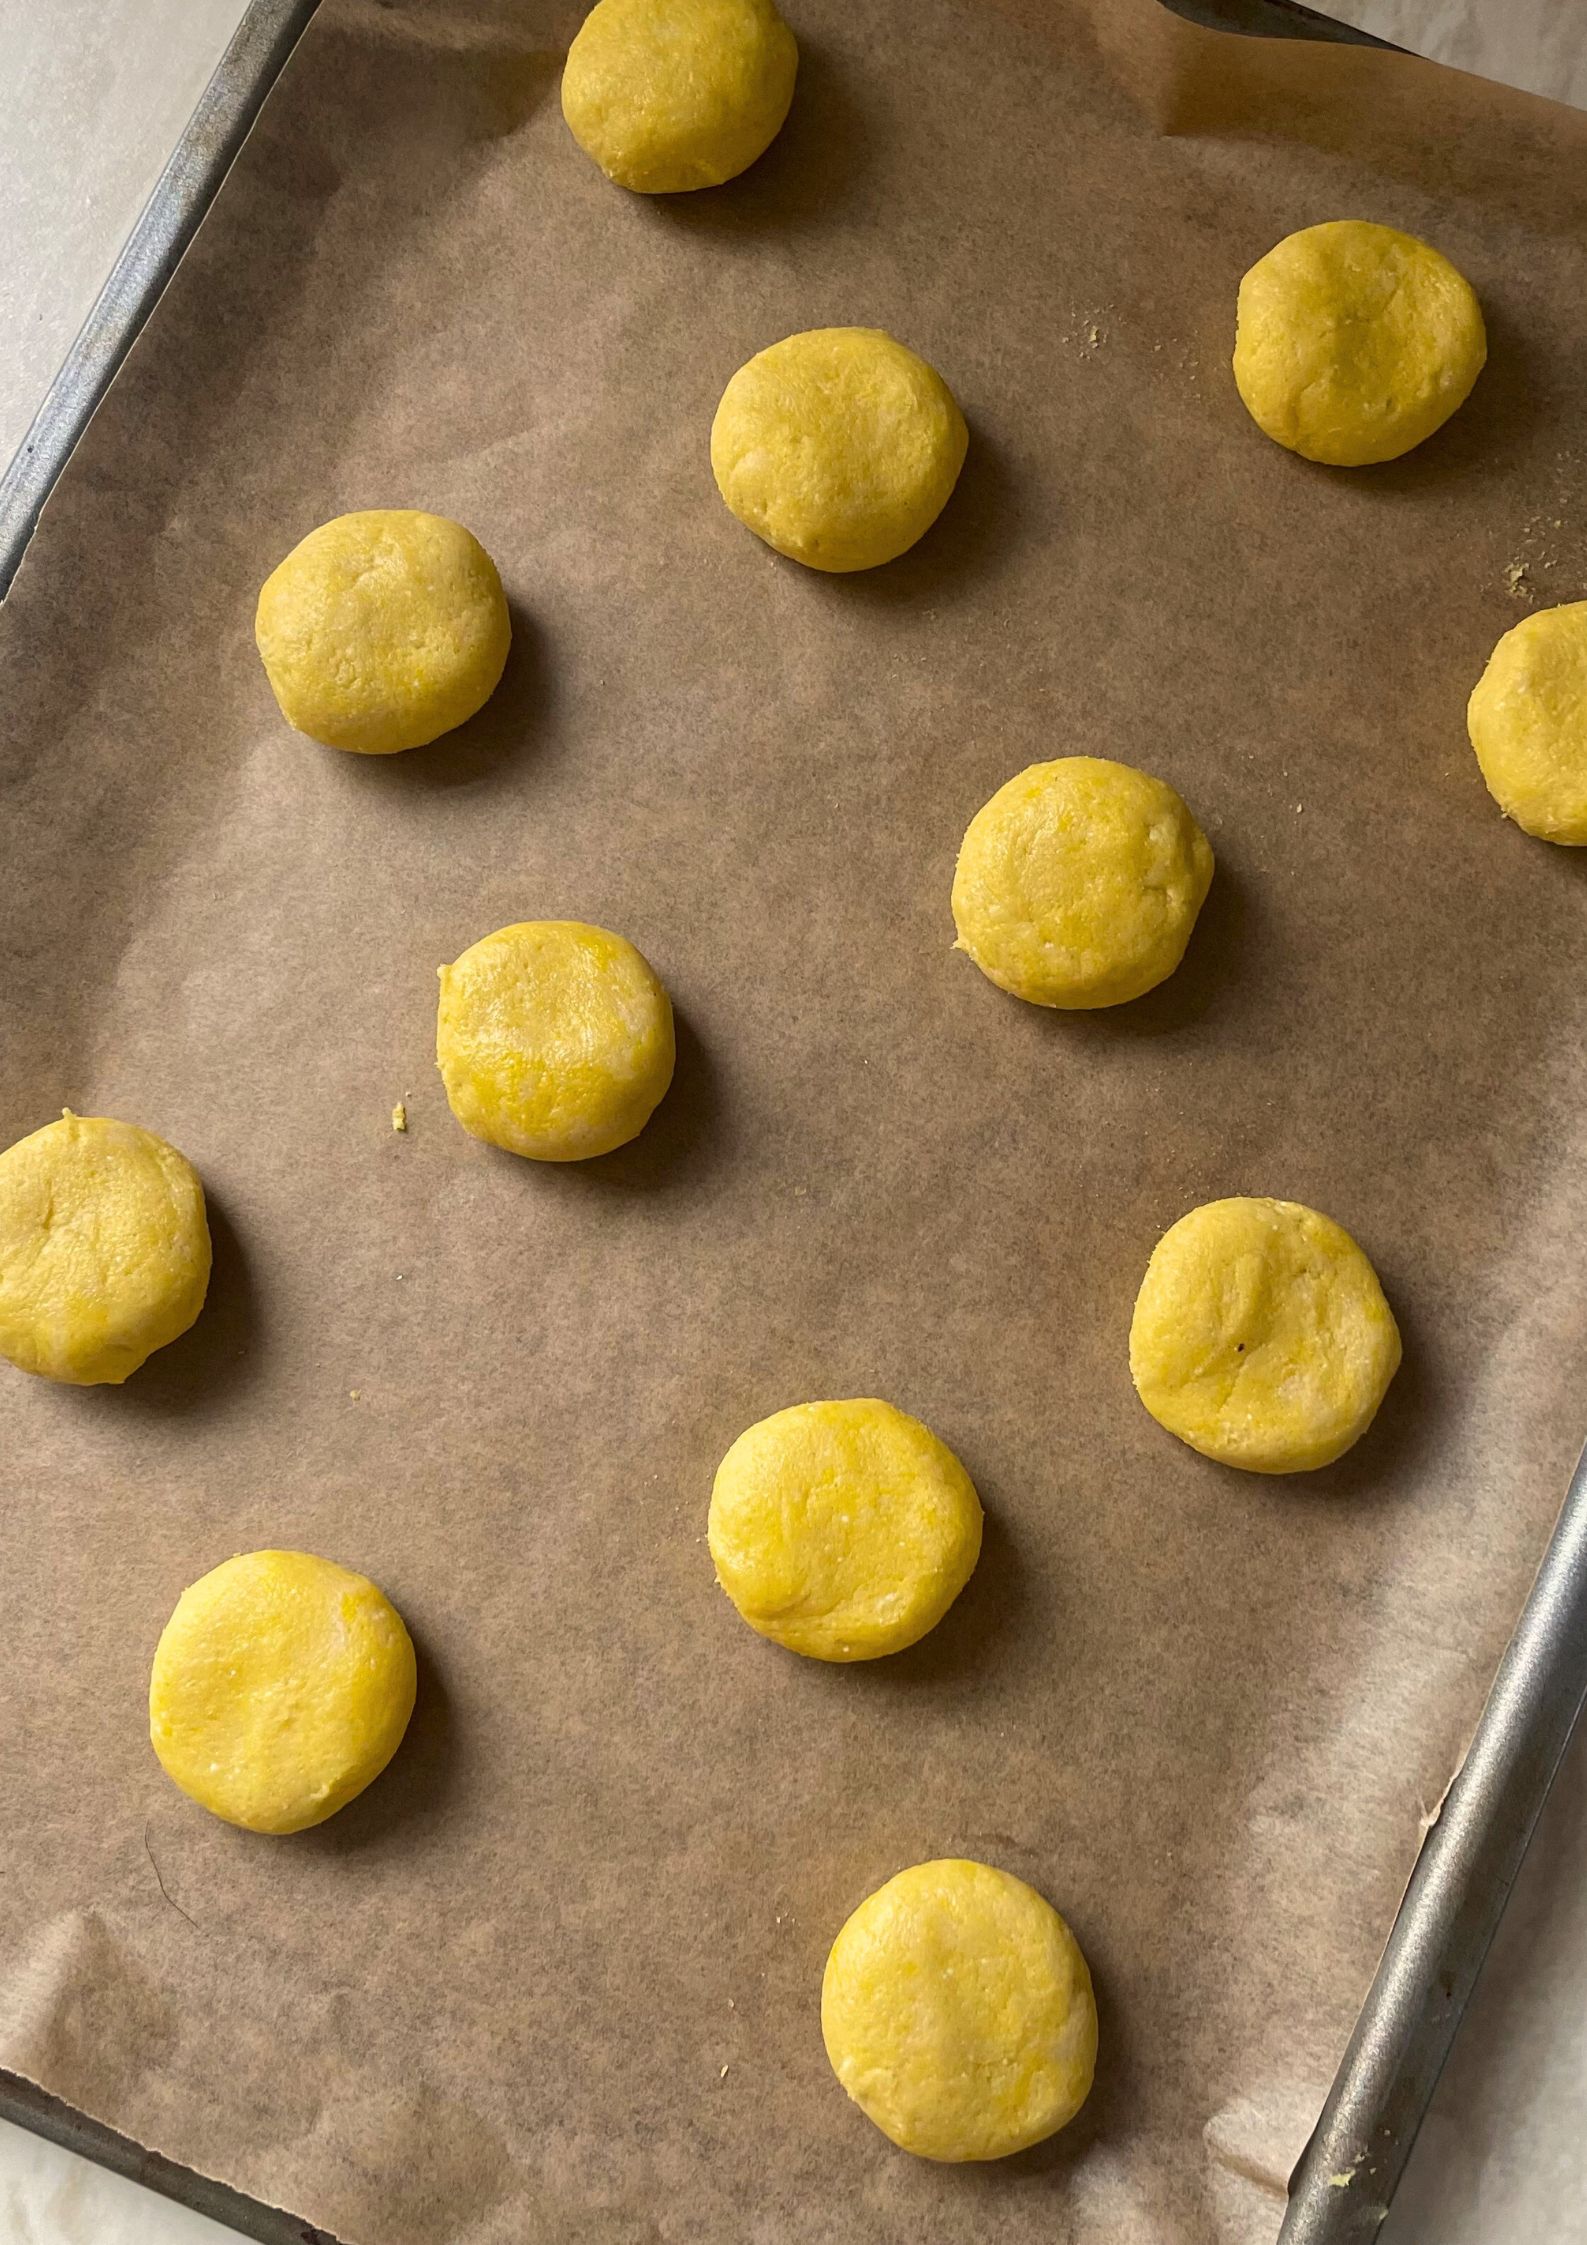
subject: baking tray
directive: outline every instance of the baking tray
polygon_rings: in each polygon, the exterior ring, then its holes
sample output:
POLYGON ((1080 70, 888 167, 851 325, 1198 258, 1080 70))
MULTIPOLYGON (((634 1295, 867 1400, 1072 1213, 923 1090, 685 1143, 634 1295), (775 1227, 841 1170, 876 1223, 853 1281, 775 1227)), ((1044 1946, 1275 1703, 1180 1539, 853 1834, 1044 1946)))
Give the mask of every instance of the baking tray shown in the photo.
MULTIPOLYGON (((1587 1692, 1587 1458, 1585 1452, 1464 1761, 1430 1829, 1322 2116, 1294 2173, 1280 2245, 1354 2245, 1373 2236, 1385 2215, 1587 1692)), ((319 0, 253 0, 0 487, 0 599, 9 587, 49 493, 199 224, 319 0)), ((165 2160, 19 2079, 0 2072, 0 2114, 224 2223, 262 2245, 334 2245, 321 2230, 165 2160)), ((1249 35, 1384 44, 1287 0, 1163 0, 1201 26, 1249 35)))

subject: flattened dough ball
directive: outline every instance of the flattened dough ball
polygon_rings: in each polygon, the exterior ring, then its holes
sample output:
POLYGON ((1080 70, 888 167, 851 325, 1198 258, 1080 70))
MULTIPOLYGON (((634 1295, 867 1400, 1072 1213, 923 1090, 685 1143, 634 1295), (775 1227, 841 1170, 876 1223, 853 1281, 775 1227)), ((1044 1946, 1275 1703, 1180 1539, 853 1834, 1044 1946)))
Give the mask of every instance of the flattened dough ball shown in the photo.
POLYGON ((563 116, 578 143, 616 184, 640 193, 665 194, 711 187, 731 179, 757 160, 780 130, 792 101, 799 55, 794 37, 769 0, 598 0, 571 44, 562 82, 563 116))
POLYGON ((562 1162, 600 1156, 633 1139, 644 1126, 670 1084, 675 1060, 674 1022, 667 992, 641 953, 620 935, 576 921, 537 921, 513 924, 481 939, 441 972, 436 1054, 453 1114, 471 1134, 529 1159, 562 1162))
POLYGON ((297 1551, 264 1550, 233 1557, 184 1590, 159 1640, 151 1675, 149 1708, 151 1743, 168 1776, 189 1796, 224 1821, 258 1832, 286 1834, 323 1822, 363 1790, 385 1769, 403 1737, 416 1697, 414 1648, 400 1616, 373 1582, 330 1561, 297 1551))
POLYGON ((753 1425, 732 1444, 716 1474, 709 1511, 708 1543, 719 1581, 743 1619, 761 1635, 808 1657, 841 1662, 871 1659, 906 1648, 935 1627, 969 1579, 980 1552, 983 1514, 973 1484, 955 1454, 921 1423, 879 1399, 855 1399, 797 1404, 753 1425))
POLYGON ((829 2059, 845 2091, 895 2144, 925 2158, 947 2162, 997 2159, 1033 2145, 1065 2126, 1081 2108, 1093 2082, 1098 2035, 1095 1999, 1085 1958, 1064 1920, 1037 1891, 1007 1872, 970 1860, 944 1858, 899 1872, 861 1904, 841 1929, 828 1958, 822 1986, 822 2031, 829 2059))
POLYGON ((1167 783, 1121 763, 1082 755, 1033 765, 1002 786, 971 821, 961 848, 951 894, 958 944, 996 985, 1029 1002, 1055 1008, 1094 1009, 1135 999, 1165 979, 1178 967, 1213 876, 1213 852, 1185 804, 1167 783))
POLYGON ((1532 836, 1565 845, 1587 846, 1587 601, 1541 610, 1523 619, 1500 639, 1468 704, 1468 730, 1486 785, 1507 816, 1532 836))
POLYGON ((776 551, 825 572, 853 572, 889 562, 913 545, 935 521, 955 486, 969 443, 965 423, 951 392, 933 368, 881 330, 840 326, 795 334, 763 350, 737 371, 722 394, 711 432, 711 463, 717 486, 732 513, 776 551))
POLYGON ((124 1122, 67 1112, 0 1154, 0 1353, 22 1369, 69 1385, 118 1384, 192 1325, 204 1303, 211 1267, 211 1245, 201 1181, 184 1157, 156 1135, 124 1122))
POLYGON ((1262 430, 1284 447, 1323 464, 1355 467, 1398 458, 1435 432, 1467 398, 1486 360, 1486 336, 1480 307, 1470 284, 1440 252, 1411 235, 1369 221, 1343 220, 1311 226, 1283 239, 1248 271, 1240 285, 1233 369, 1240 396, 1262 430))
POLYGON ((501 677, 510 644, 510 617, 497 569, 478 541, 461 525, 420 510, 376 510, 343 514, 312 532, 282 561, 260 590, 255 639, 277 702, 290 726, 323 744, 359 754, 386 755, 425 745, 473 716, 487 701, 501 677))
POLYGON ((1369 1427, 1401 1359, 1400 1335, 1371 1263, 1342 1227, 1303 1204, 1267 1198, 1229 1198, 1197 1207, 1173 1225, 1156 1245, 1139 1292, 1130 1333, 1130 1367, 1141 1400, 1158 1423, 1205 1456, 1249 1471, 1281 1475, 1323 1467, 1345 1453, 1369 1427))

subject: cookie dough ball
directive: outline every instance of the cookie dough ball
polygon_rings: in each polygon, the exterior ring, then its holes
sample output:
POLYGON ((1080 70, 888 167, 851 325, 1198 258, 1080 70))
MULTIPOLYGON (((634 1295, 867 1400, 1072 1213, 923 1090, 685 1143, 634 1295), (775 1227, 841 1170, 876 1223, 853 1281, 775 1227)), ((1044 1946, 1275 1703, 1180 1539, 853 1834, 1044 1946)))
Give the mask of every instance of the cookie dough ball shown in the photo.
POLYGON ((1033 765, 1008 782, 977 813, 964 836, 951 893, 958 944, 997 986, 1032 1003, 1063 1009, 1099 1009, 1138 997, 1168 977, 1179 964, 1213 876, 1213 852, 1185 804, 1167 783, 1119 762, 1081 756, 1033 765))
POLYGON ((889 562, 914 544, 937 518, 955 486, 968 445, 966 426, 948 387, 929 365, 879 329, 829 328, 796 334, 757 354, 731 378, 719 404, 711 432, 711 463, 717 486, 733 515, 779 552, 823 572, 852 572, 889 562))
POLYGON ((1130 1334, 1130 1370, 1141 1400, 1157 1422, 1205 1456, 1252 1472, 1288 1474, 1327 1466, 1352 1446, 1372 1422, 1401 1358, 1400 1334, 1371 1264, 1350 1236, 1329 1218, 1299 1203, 1265 1198, 1229 1198, 1195 1208, 1170 1228, 1153 1251, 1137 1300, 1130 1334))
POLYGON ((1587 601, 1546 608, 1525 618, 1501 638, 1468 705, 1468 730, 1486 785, 1507 816, 1532 836, 1565 845, 1587 846, 1587 601))
POLYGON ((1441 253, 1414 237, 1378 223, 1346 220, 1315 225, 1288 236, 1251 268, 1240 285, 1233 369, 1240 396, 1257 424, 1274 440, 1308 459, 1329 465, 1358 466, 1396 459, 1434 433, 1467 398, 1486 360, 1486 336, 1481 311, 1470 284, 1441 253))
POLYGON ((152 1133, 117 1120, 79 1117, 69 1111, 0 1154, 0 1354, 22 1369, 69 1385, 121 1384, 155 1351, 187 1331, 203 1306, 212 1264, 202 1185, 184 1156, 152 1133))
POLYGON ((925 2158, 948 2162, 997 2159, 1037 2143, 1070 2122, 1092 2088, 1099 2031, 1093 1989, 1084 1957, 1063 1918, 1031 1887, 1010 1874, 974 1861, 948 1859, 923 1863, 897 1874, 862 1903, 841 1929, 828 1958, 822 1988, 822 2030, 829 2059, 846 2092, 894 2143, 925 2158))
POLYGON ((415 510, 375 510, 342 515, 309 534, 264 582, 256 613, 256 642, 277 702, 290 725, 323 744, 361 754, 385 755, 425 745, 473 716, 489 698, 502 674, 510 642, 509 612, 496 567, 475 538, 456 522, 415 510))
POLYGON ((973 1573, 982 1540, 982 1511, 972 1482, 955 1455, 924 1425, 881 1400, 806 1402, 750 1426, 731 1446, 714 1477, 707 1536, 718 1579, 739 1613, 758 1633, 802 1655, 838 1663, 876 1658, 914 1644, 941 1619, 973 1573))
POLYGON ((798 58, 796 40, 769 0, 598 0, 571 45, 562 82, 562 114, 578 142, 614 183, 641 193, 664 194, 716 186, 741 173, 763 153, 784 123, 793 96, 798 58))
POLYGON ((638 1135, 670 1085, 675 1059, 674 1023, 668 994, 636 947, 610 931, 575 921, 536 921, 510 925, 478 941, 440 974, 437 1056, 452 1113, 470 1134, 530 1159, 565 1163, 605 1154, 638 1135))
POLYGON ((166 1774, 190 1797, 225 1821, 260 1833, 286 1834, 321 1823, 366 1788, 387 1766, 403 1737, 416 1697, 415 1651, 399 1614, 367 1578, 317 1556, 269 1549, 231 1558, 184 1590, 158 1642, 150 1683, 150 1734, 166 1774))

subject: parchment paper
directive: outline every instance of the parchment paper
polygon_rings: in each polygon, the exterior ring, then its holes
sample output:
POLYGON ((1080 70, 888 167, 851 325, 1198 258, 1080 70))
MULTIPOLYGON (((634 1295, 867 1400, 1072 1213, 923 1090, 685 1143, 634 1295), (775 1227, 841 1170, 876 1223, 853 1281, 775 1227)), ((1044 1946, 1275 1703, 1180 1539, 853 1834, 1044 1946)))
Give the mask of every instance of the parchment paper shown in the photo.
POLYGON ((649 203, 610 189, 564 134, 555 80, 578 9, 534 0, 327 0, 196 246, 59 489, 5 612, 4 1134, 70 1105, 144 1122, 190 1154, 213 1192, 217 1274, 202 1323, 119 1392, 3 1381, 5 1694, 0 2060, 144 2141, 364 2245, 913 2245, 927 2235, 1139 2245, 1268 2238, 1420 1840, 1469 1733, 1587 1422, 1581 859, 1501 822, 1464 743, 1463 700, 1523 602, 1587 590, 1578 503, 1587 132, 1581 119, 1409 60, 1231 44, 1159 17, 1148 1, 797 0, 804 65, 790 126, 756 171, 718 194, 649 203), (958 1851, 1008 1865, 1069 1913, 1097 1972, 1104 2052, 1094 2099, 1052 2146, 992 2168, 944 2170, 895 2153, 838 2091, 818 2036, 820 1966, 846 1912, 902 1864, 958 1851), (222 1827, 168 1787, 144 1737, 148 1658, 179 1589, 229 1552, 299 1544, 365 1569, 395 1597, 424 1649, 419 1712, 392 1771, 322 1831, 278 1843, 222 1827), (1132 1397, 1124 1347, 1133 1290, 1158 1232, 1197 1200, 1243 1190, 1316 1202, 1367 1245, 1405 1327, 1406 1365, 1370 1438, 1329 1473, 1278 1484, 1218 1470, 1161 1434, 1132 1397), (962 1453, 991 1515, 973 1586, 916 1651, 846 1671, 785 1657, 740 1626, 714 1587, 702 1531, 714 1463, 748 1421, 805 1396, 891 1396, 962 1453), (949 876, 963 825, 993 787, 1033 757, 1083 750, 1138 760, 1183 789, 1220 864, 1187 964, 1164 990, 1117 1013, 1062 1019, 1008 1001, 950 949, 949 876), (501 562, 518 622, 503 688, 464 734, 389 763, 322 752, 280 723, 249 641, 257 583, 311 525, 361 504, 424 504, 466 520, 501 562), (1239 272, 1288 228, 1356 212, 1430 234, 1472 275, 1491 318, 1492 361, 1467 409, 1407 462, 1355 476, 1308 468, 1254 432, 1225 370, 1239 272), (888 326, 943 369, 973 428, 961 490, 916 553, 874 576, 828 580, 778 560, 732 523, 710 486, 705 434, 726 376, 775 336, 834 320, 888 326), (431 1061, 436 964, 503 920, 587 916, 631 935, 668 979, 682 1019, 677 1086, 631 1150, 566 1171, 495 1156, 451 1123, 431 1061))

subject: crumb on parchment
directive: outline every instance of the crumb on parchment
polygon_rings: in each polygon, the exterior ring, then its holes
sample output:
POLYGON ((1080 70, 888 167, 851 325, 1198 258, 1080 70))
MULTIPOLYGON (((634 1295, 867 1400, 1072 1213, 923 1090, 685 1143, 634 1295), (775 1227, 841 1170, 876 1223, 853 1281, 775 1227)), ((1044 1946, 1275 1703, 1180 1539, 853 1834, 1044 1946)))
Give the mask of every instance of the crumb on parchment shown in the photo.
POLYGON ((1501 579, 1509 596, 1532 607, 1580 597, 1582 581, 1587 572, 1587 524, 1573 509, 1579 473, 1576 453, 1568 448, 1560 450, 1545 474, 1552 483, 1552 496, 1541 496, 1541 501, 1518 527, 1512 547, 1512 558, 1501 567, 1501 579))
POLYGON ((391 1113, 391 1129, 397 1133, 406 1133, 408 1126, 406 1103, 400 1100, 394 1104, 391 1113))
POLYGON ((1108 327, 1104 324, 1112 307, 1103 307, 1095 312, 1073 310, 1059 338, 1062 344, 1083 359, 1093 359, 1108 342, 1108 327))

